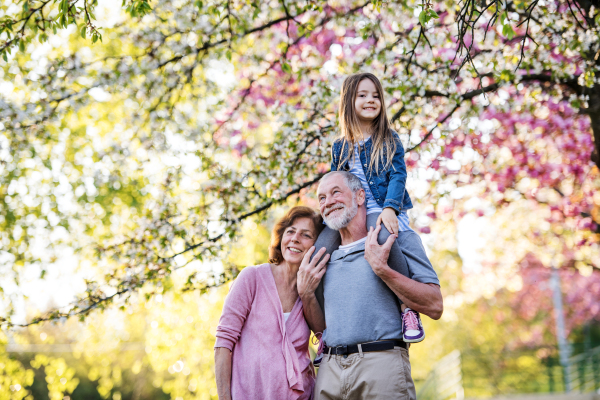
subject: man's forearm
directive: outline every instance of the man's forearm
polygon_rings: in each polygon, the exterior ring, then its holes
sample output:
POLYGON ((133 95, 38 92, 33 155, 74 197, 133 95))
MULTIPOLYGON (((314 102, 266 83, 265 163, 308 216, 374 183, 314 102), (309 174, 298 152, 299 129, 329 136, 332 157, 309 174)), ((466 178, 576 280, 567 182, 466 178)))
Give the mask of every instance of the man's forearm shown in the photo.
POLYGON ((303 308, 304 316, 311 330, 316 333, 319 332, 323 332, 326 326, 325 323, 324 313, 320 306, 316 297, 314 293, 307 293, 301 297, 303 308))
POLYGON ((406 306, 416 311, 426 315, 435 320, 439 319, 443 312, 443 301, 440 289, 438 285, 430 283, 430 284, 421 283, 411 279, 393 270, 386 265, 387 268, 382 268, 376 272, 377 274, 386 284, 402 301, 406 306))

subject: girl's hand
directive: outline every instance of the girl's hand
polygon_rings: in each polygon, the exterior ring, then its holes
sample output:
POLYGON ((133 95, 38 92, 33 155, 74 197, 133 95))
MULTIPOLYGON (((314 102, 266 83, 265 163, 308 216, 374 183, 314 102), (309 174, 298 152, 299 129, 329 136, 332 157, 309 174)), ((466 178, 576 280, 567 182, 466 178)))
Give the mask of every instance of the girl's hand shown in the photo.
POLYGON ((396 214, 393 208, 385 208, 379 216, 377 221, 377 225, 383 224, 391 234, 398 234, 399 229, 399 225, 396 214))

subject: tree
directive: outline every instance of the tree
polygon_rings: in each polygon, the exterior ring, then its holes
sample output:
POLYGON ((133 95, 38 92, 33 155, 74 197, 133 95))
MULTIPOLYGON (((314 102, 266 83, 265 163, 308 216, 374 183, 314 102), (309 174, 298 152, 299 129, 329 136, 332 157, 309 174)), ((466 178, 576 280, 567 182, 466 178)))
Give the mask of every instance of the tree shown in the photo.
MULTIPOLYGON (((6 275, 17 279, 25 266, 37 265, 41 275, 67 245, 88 255, 94 247, 101 272, 90 279, 83 295, 74 305, 28 321, 32 323, 74 315, 85 315, 116 300, 123 302, 142 287, 153 287, 193 260, 220 259, 238 234, 241 220, 262 216, 271 207, 304 192, 328 170, 329 148, 335 134, 337 93, 344 74, 367 68, 382 77, 394 126, 406 144, 409 164, 418 180, 430 173, 432 189, 421 205, 434 218, 446 207, 459 207, 461 202, 447 201, 457 187, 484 188, 478 193, 497 208, 518 195, 524 181, 532 184, 528 196, 547 203, 532 192, 558 187, 555 180, 572 172, 568 168, 549 180, 529 165, 528 146, 538 139, 559 149, 576 136, 580 144, 570 151, 580 169, 574 184, 582 195, 559 201, 563 211, 575 204, 574 220, 585 221, 575 229, 587 248, 597 249, 597 205, 593 193, 598 186, 597 171, 584 144, 600 143, 591 137, 597 123, 594 109, 597 33, 594 8, 584 9, 585 21, 563 12, 570 3, 552 2, 545 9, 507 2, 501 26, 492 24, 484 38, 488 21, 494 21, 500 2, 480 15, 471 33, 470 52, 464 64, 458 51, 468 37, 456 44, 455 3, 441 3, 419 21, 411 2, 236 2, 217 3, 184 1, 158 4, 141 19, 124 19, 103 34, 91 51, 87 40, 71 38, 68 46, 31 44, 4 64, 4 76, 12 78, 12 93, 0 100, 0 117, 4 126, 1 182, 3 263, 14 271, 6 275), (579 125, 576 132, 541 128, 534 132, 520 131, 516 144, 511 140, 484 142, 484 137, 493 137, 521 106, 536 118, 535 109, 566 110, 579 125), (526 26, 505 28, 520 18, 528 21, 526 26), (470 168, 469 160, 478 161, 481 173, 470 168), (535 48, 529 31, 541 35, 535 48), (443 173, 425 172, 429 166, 443 173), (502 175, 509 166, 512 176, 502 175)), ((222 274, 190 274, 187 289, 205 289, 229 279, 228 269, 222 274)), ((541 207, 555 207, 555 198, 541 207)))
MULTIPOLYGON (((0 19, 0 32, 3 36, 0 45, 0 54, 5 62, 16 47, 23 53, 26 46, 36 39, 41 43, 46 42, 51 34, 57 34, 58 30, 65 29, 73 25, 77 27, 82 38, 90 36, 92 43, 102 39, 101 33, 95 24, 96 18, 94 12, 98 4, 97 0, 79 2, 70 0, 43 0, 39 1, 31 0, 17 0, 2 6, 3 15, 0 19)), ((142 17, 152 10, 147 0, 124 0, 123 5, 131 17, 142 17)))

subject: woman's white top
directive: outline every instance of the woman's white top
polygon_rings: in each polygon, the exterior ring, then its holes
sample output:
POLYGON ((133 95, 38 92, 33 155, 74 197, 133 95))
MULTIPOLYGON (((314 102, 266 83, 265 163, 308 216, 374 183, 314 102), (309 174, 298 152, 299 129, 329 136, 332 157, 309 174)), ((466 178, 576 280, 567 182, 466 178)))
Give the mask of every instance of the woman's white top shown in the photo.
POLYGON ((283 313, 284 317, 284 320, 287 321, 291 312, 287 312, 289 313, 283 313))

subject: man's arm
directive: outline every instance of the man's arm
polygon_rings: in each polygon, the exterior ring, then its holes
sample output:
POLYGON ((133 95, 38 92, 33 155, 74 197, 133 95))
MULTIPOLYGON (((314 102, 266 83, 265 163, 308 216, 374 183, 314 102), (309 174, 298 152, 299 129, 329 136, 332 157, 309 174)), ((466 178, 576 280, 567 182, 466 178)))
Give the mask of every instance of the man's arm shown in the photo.
POLYGON ((438 285, 431 283, 421 283, 406 277, 391 269, 386 262, 385 266, 380 273, 376 273, 386 284, 403 302, 407 307, 426 315, 435 320, 439 319, 443 312, 443 301, 441 291, 438 285))
POLYGON ((321 258, 325 252, 325 248, 320 249, 311 262, 310 258, 315 249, 314 245, 305 255, 299 269, 297 277, 297 289, 302 302, 304 316, 311 330, 316 333, 323 332, 326 326, 323 310, 321 308, 316 297, 315 292, 326 270, 326 265, 330 255, 325 255, 321 261, 321 258))
POLYGON ((390 268, 387 263, 388 258, 391 247, 398 235, 390 235, 385 243, 380 246, 377 242, 377 236, 381 228, 380 224, 374 231, 372 227, 369 231, 365 245, 365 258, 373 270, 386 284, 403 302, 406 306, 416 311, 426 315, 435 320, 439 319, 443 312, 443 300, 440 288, 438 285, 431 283, 421 283, 404 276, 390 268))

